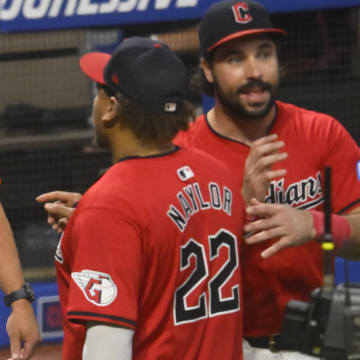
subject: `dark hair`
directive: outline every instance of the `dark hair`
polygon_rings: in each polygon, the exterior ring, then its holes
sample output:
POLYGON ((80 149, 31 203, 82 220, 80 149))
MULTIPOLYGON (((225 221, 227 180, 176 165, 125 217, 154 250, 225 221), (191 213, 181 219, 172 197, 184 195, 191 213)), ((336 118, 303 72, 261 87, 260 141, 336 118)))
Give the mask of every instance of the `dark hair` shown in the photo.
POLYGON ((103 84, 97 83, 96 82, 96 87, 98 90, 103 89, 106 95, 109 97, 115 96, 116 98, 116 92, 113 90, 108 86, 103 84))
MULTIPOLYGON (((191 81, 191 87, 194 92, 200 94, 205 94, 211 97, 215 97, 215 91, 214 84, 209 82, 206 77, 200 65, 199 65, 193 75, 191 81)), ((286 68, 283 64, 280 42, 276 37, 272 38, 275 45, 278 58, 279 66, 280 78, 282 78, 286 72, 286 68)), ((214 52, 211 52, 205 59, 212 68, 213 62, 213 56, 214 52)))
POLYGON ((117 98, 119 102, 118 112, 119 120, 123 126, 131 130, 135 135, 142 145, 152 145, 161 146, 169 144, 180 130, 187 130, 190 121, 194 120, 194 108, 191 102, 185 101, 182 108, 179 112, 172 114, 161 114, 147 110, 140 106, 135 102, 120 95, 122 94, 117 94, 117 98))

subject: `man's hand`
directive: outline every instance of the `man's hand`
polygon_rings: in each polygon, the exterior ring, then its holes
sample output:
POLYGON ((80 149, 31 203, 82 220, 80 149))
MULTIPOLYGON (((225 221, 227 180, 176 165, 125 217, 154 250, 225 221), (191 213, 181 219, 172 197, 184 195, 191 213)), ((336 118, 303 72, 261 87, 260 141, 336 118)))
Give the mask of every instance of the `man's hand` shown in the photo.
POLYGON ((260 201, 264 201, 265 197, 268 192, 270 182, 278 177, 284 176, 286 173, 286 169, 272 170, 272 166, 276 163, 287 158, 287 152, 278 152, 284 145, 284 141, 277 141, 277 135, 274 134, 260 138, 253 143, 245 164, 242 192, 243 197, 248 206, 250 203, 250 199, 255 198, 260 201))
POLYGON ((33 310, 32 305, 25 299, 16 300, 12 305, 12 312, 7 321, 6 329, 10 340, 11 354, 11 359, 18 359, 27 360, 31 358, 35 351, 35 349, 41 340, 40 334, 33 310))
POLYGON ((248 223, 244 228, 245 232, 252 234, 244 240, 249 244, 252 244, 276 238, 280 239, 261 253, 262 258, 267 258, 287 247, 291 247, 301 245, 314 239, 316 234, 312 215, 307 210, 298 210, 287 205, 277 204, 267 204, 258 202, 256 199, 251 199, 251 205, 246 210, 248 215, 259 217, 258 220, 248 223))
POLYGON ((55 191, 39 195, 36 199, 38 202, 45 203, 44 206, 45 211, 49 214, 47 220, 54 230, 58 232, 62 232, 65 228, 70 217, 75 210, 74 205, 80 200, 82 195, 80 193, 60 191, 55 191))

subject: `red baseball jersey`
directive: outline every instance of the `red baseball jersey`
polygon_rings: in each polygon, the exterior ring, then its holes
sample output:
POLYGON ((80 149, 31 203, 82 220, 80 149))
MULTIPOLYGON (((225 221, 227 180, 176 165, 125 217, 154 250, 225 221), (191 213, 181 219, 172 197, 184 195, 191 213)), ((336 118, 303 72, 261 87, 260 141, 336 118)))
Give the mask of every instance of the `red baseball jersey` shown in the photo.
MULTIPOLYGON (((270 132, 278 134, 279 140, 286 142, 283 151, 288 152, 288 158, 273 167, 275 169, 286 168, 287 172, 286 176, 272 181, 265 201, 271 203, 285 203, 301 209, 323 209, 323 194, 324 166, 332 166, 332 197, 333 213, 347 213, 360 205, 360 186, 359 175, 360 153, 357 145, 348 133, 338 121, 327 115, 303 109, 290 104, 286 104, 278 101, 276 118, 270 132)), ((262 259, 260 253, 269 246, 269 242, 253 245, 244 245, 242 249, 243 282, 244 296, 244 335, 251 337, 265 336, 279 332, 283 319, 285 307, 289 300, 294 299, 308 301, 312 290, 322 285, 323 276, 321 247, 315 241, 297 248, 289 248, 268 259, 262 259)), ((201 116, 192 125, 189 131, 180 133, 175 142, 203 150, 226 163, 241 182, 246 159, 250 150, 248 146, 220 135, 210 128, 205 116, 201 116)))
POLYGON ((160 156, 126 158, 113 166, 85 193, 69 223, 56 252, 56 262, 60 299, 64 317, 64 333, 63 360, 80 360, 86 332, 86 321, 90 320, 119 325, 134 330, 133 349, 133 360, 152 360, 161 359, 196 360, 200 359, 237 360, 242 359, 242 311, 239 242, 243 229, 244 208, 241 202, 239 182, 223 164, 200 151, 178 148, 173 152, 160 156))

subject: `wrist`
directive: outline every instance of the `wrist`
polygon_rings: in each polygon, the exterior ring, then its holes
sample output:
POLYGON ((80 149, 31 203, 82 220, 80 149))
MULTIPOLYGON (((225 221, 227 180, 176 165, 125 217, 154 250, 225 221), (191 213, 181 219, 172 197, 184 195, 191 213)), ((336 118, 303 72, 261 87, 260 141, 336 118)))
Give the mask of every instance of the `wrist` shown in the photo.
MULTIPOLYGON (((332 214, 331 217, 332 239, 335 246, 339 248, 343 247, 345 241, 349 240, 351 235, 351 226, 348 220, 343 216, 332 214)), ((321 212, 313 210, 309 211, 313 218, 315 237, 316 240, 320 242, 324 240, 324 236, 325 230, 324 221, 325 215, 321 212)))
POLYGON ((30 301, 24 298, 23 298, 16 300, 11 303, 10 307, 14 310, 21 308, 28 307, 28 306, 32 307, 32 305, 30 301))
POLYGON ((18 301, 22 299, 31 303, 35 300, 35 295, 33 290, 30 284, 26 282, 23 286, 16 290, 6 295, 4 298, 5 305, 10 307, 18 301))

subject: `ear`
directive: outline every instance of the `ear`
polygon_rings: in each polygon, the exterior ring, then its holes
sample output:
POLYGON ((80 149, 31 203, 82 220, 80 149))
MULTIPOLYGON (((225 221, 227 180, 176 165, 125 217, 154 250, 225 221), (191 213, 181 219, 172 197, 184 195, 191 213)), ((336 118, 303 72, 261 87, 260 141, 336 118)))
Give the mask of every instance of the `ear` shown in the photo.
POLYGON ((202 69, 205 76, 205 77, 209 83, 213 83, 214 81, 212 69, 210 64, 203 58, 201 58, 200 62, 200 66, 202 69))
POLYGON ((117 98, 113 96, 111 97, 110 97, 107 105, 106 106, 105 111, 102 117, 102 121, 103 121, 105 127, 109 128, 113 126, 116 121, 119 103, 117 98))

